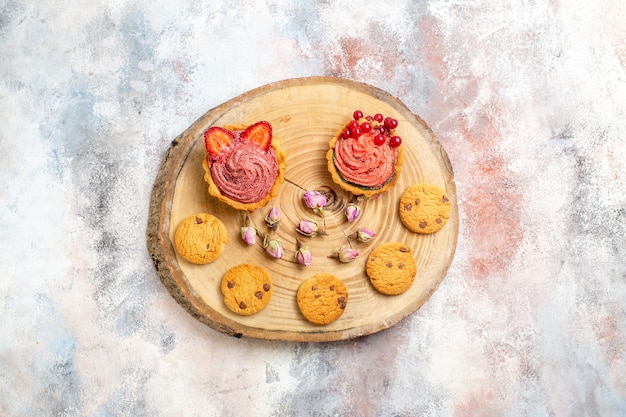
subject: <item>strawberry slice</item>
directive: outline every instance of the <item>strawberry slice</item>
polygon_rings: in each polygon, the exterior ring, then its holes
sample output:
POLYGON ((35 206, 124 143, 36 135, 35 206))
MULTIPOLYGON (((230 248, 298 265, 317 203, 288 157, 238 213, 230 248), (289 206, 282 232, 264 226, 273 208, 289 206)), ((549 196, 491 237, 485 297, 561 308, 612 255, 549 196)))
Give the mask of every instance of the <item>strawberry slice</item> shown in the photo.
POLYGON ((211 127, 204 133, 205 143, 206 148, 210 155, 214 156, 218 155, 231 144, 234 138, 233 133, 223 128, 219 127, 211 127))
POLYGON ((272 127, 268 122, 264 121, 260 121, 250 126, 242 133, 241 137, 245 140, 249 140, 256 144, 263 149, 267 150, 271 143, 272 133, 272 127))

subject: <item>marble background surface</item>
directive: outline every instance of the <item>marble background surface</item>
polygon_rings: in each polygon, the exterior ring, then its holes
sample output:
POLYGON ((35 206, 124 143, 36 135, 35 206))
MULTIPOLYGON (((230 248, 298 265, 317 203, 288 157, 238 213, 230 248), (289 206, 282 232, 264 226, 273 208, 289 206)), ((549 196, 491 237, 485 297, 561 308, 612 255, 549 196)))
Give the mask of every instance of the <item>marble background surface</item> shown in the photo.
POLYGON ((525 0, 513 1, 451 0, 371 2, 353 1, 154 1, 32 2, 0 1, 0 396, 0 416, 626 416, 626 8, 623 1, 525 0), (323 345, 236 339, 211 330, 188 315, 169 295, 157 277, 146 247, 146 228, 151 188, 162 158, 174 138, 207 110, 251 89, 282 79, 314 75, 339 76, 371 84, 396 96, 428 123, 448 152, 456 174, 461 222, 457 254, 445 281, 424 307, 389 330, 354 340, 323 345))

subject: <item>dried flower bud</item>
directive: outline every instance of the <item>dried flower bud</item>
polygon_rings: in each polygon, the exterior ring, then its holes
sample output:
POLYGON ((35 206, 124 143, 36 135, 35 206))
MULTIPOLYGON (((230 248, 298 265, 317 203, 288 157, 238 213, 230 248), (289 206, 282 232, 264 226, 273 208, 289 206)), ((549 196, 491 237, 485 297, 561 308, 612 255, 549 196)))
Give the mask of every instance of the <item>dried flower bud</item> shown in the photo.
POLYGON ((334 257, 339 259, 339 261, 346 263, 350 262, 356 259, 359 255, 359 251, 349 247, 343 246, 337 250, 329 257, 334 257))
POLYGON ((241 236, 244 241, 247 245, 252 246, 256 243, 256 228, 252 226, 243 226, 245 227, 241 227, 241 236))
POLYGON ((346 217, 349 222, 353 222, 360 216, 361 212, 361 208, 355 203, 351 202, 346 206, 345 213, 346 217))
POLYGON ((318 223, 312 220, 301 220, 297 229, 298 232, 306 236, 311 237, 316 236, 318 232, 319 228, 318 223))
POLYGON ((319 191, 307 191, 303 194, 303 198, 306 206, 312 209, 316 213, 324 217, 324 208, 327 204, 327 197, 319 191))
POLYGON ((281 259, 284 255, 284 251, 280 242, 278 239, 271 239, 266 236, 264 240, 263 245, 267 254, 272 258, 281 259))
POLYGON ((350 237, 354 237, 357 239, 362 242, 366 242, 372 239, 376 236, 375 232, 369 229, 365 228, 360 228, 350 237))
POLYGON ((312 261, 312 254, 308 247, 308 246, 302 244, 302 243, 299 239, 298 242, 298 249, 295 255, 296 258, 298 262, 302 267, 306 267, 310 265, 312 261))
POLYGON ((279 221, 280 223, 281 215, 279 209, 276 207, 272 207, 269 212, 265 219, 264 219, 267 225, 274 231, 276 231, 279 221))

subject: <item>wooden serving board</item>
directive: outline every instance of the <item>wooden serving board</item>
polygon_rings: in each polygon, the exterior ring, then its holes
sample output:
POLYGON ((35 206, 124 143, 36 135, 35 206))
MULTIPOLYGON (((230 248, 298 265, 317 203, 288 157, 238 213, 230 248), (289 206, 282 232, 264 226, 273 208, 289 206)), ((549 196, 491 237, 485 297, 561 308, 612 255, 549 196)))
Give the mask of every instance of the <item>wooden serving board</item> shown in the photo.
POLYGON ((433 293, 444 278, 454 256, 458 232, 458 214, 454 176, 447 155, 425 123, 391 95, 370 85, 329 77, 312 77, 280 81, 248 92, 209 111, 175 139, 164 158, 153 188, 148 227, 148 247, 159 277, 174 298, 193 316, 214 329, 234 336, 293 341, 332 341, 367 335, 390 327, 422 306, 433 293), (208 195, 201 162, 205 155, 203 133, 211 125, 251 124, 260 120, 269 121, 287 156, 286 183, 282 185, 276 198, 265 207, 250 214, 253 224, 265 233, 268 229, 263 220, 273 205, 281 209, 282 219, 275 236, 283 242, 285 257, 279 260, 268 257, 260 243, 250 248, 242 240, 239 233, 247 213, 235 210, 208 195), (397 132, 403 138, 404 162, 398 183, 390 191, 362 203, 362 216, 354 223, 347 222, 344 213, 345 205, 354 197, 333 183, 327 169, 325 156, 330 138, 351 116, 355 108, 371 115, 378 113, 396 118, 399 122, 397 132), (404 242, 412 248, 419 271, 411 288, 400 296, 385 296, 375 291, 365 273, 365 261, 375 245, 389 241, 404 242), (200 212, 208 212, 220 218, 228 229, 228 242, 221 257, 208 265, 194 265, 179 257, 172 244, 175 229, 184 217, 200 212), (231 267, 244 262, 263 266, 271 275, 274 286, 273 298, 265 309, 252 316, 239 316, 225 307, 219 287, 223 274, 231 267), (398 208, 400 196, 407 187, 418 182, 430 182, 446 189, 452 208, 449 220, 442 230, 430 235, 415 234, 404 227, 399 219, 398 208), (349 299, 344 314, 336 321, 324 327, 306 321, 297 308, 296 292, 301 281, 320 272, 330 272, 342 279, 348 287, 349 299), (377 232, 376 238, 366 243, 352 241, 352 246, 362 254, 352 263, 341 263, 335 258, 328 257, 335 249, 347 244, 346 236, 352 233, 359 227, 367 227, 377 232), (336 195, 323 220, 302 203, 302 189, 292 184, 311 190, 325 190, 336 195), (309 218, 324 226, 328 235, 306 238, 296 232, 298 221, 309 218), (313 254, 313 264, 303 269, 295 260, 297 236, 305 240, 313 254))

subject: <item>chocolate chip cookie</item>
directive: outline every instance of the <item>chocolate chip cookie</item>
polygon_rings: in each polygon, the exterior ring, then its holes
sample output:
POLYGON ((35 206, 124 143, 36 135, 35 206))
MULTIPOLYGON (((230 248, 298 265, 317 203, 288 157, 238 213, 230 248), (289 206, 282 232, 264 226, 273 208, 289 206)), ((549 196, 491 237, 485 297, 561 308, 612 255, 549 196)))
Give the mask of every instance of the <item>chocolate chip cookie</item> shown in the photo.
POLYGON ((221 282, 221 291, 224 296, 224 302, 230 310, 240 315, 252 315, 262 310, 269 304, 273 291, 272 281, 268 272, 263 268, 257 265, 251 264, 240 264, 228 270, 224 275, 221 282))
POLYGON ((186 217, 178 226, 175 233, 174 241, 177 252, 186 260, 195 264, 208 264, 218 258, 222 253, 228 239, 227 231, 223 223, 216 217, 207 213, 199 213, 186 217))
POLYGON ((410 247, 402 243, 396 242, 386 242, 376 246, 366 261, 366 272, 376 290, 387 295, 395 295, 400 294, 409 289, 413 282, 417 271, 417 266, 410 247))
POLYGON ((437 232, 445 225, 448 220, 450 212, 450 200, 443 189, 433 184, 427 183, 419 183, 412 185, 405 190, 401 197, 399 207, 399 213, 402 223, 410 230, 417 233, 426 234, 437 232))
POLYGON ((297 303, 302 314, 309 322, 320 325, 325 325, 331 323, 336 320, 343 314, 348 302, 348 292, 344 282, 332 274, 324 273, 320 273, 302 282, 297 292, 297 303))

